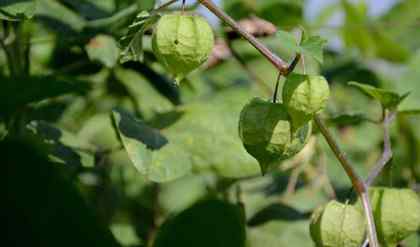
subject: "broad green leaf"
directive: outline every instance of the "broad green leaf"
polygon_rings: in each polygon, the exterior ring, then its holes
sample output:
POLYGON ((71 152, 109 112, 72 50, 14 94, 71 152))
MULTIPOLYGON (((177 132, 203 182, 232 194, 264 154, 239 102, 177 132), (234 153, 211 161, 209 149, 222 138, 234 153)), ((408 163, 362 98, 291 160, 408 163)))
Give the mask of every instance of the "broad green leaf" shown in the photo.
MULTIPOLYGON (((212 171, 224 177, 238 178, 242 177, 255 175, 259 173, 260 169, 255 159, 247 153, 243 147, 238 134, 238 121, 240 112, 244 104, 248 101, 251 96, 249 91, 242 89, 236 89, 227 91, 218 95, 210 100, 199 101, 186 105, 171 114, 179 119, 168 127, 162 129, 162 133, 170 140, 173 139, 175 143, 187 151, 191 156, 192 163, 195 170, 204 171, 212 171)), ((153 120, 151 125, 155 125, 163 120, 159 118, 153 120)))
POLYGON ((80 94, 84 94, 89 91, 90 85, 86 82, 67 77, 45 76, 31 76, 33 77, 11 78, 0 78, 1 82, 0 99, 0 117, 7 117, 19 108, 27 105, 27 104, 71 93, 80 94))
POLYGON ((1 1, 0 2, 0 19, 2 19, 12 21, 32 18, 35 13, 37 6, 37 0, 3 0, 1 1))
POLYGON ((176 145, 176 141, 169 140, 157 130, 148 126, 143 122, 138 120, 123 110, 113 110, 113 119, 118 134, 124 147, 127 152, 130 159, 139 172, 151 181, 160 182, 167 182, 183 176, 189 173, 191 169, 191 162, 188 153, 180 146, 176 145))
POLYGON ((122 49, 120 61, 122 63, 130 61, 143 61, 143 38, 144 32, 159 20, 160 16, 155 13, 150 13, 146 11, 142 11, 142 12, 138 14, 132 24, 128 28, 127 34, 120 39, 120 42, 122 49))
POLYGON ((299 44, 295 36, 288 32, 282 31, 278 31, 277 36, 280 41, 281 45, 286 49, 291 52, 300 53, 305 56, 309 56, 315 58, 319 63, 323 63, 323 49, 326 44, 326 40, 323 39, 319 36, 310 36, 303 39, 301 44, 299 44))
POLYGON ((116 4, 114 0, 59 0, 67 6, 68 6, 77 13, 83 17, 89 20, 93 20, 101 18, 105 18, 111 15, 114 10, 115 12, 116 4))
POLYGON ((115 237, 118 241, 120 243, 124 246, 137 246, 141 244, 142 242, 137 235, 135 227, 133 225, 126 223, 114 223, 110 228, 115 237))
POLYGON ((286 49, 292 53, 295 52, 295 53, 299 53, 302 51, 299 45, 297 38, 294 34, 285 31, 279 30, 276 35, 279 40, 279 43, 286 49))
POLYGON ((86 24, 86 20, 82 17, 65 6, 58 1, 50 0, 38 0, 39 4, 36 13, 37 17, 49 27, 57 32, 67 34, 67 31, 76 32, 81 32, 84 28, 86 24))
POLYGON ((401 45, 400 41, 394 38, 390 35, 383 29, 376 28, 372 30, 372 36, 375 42, 376 48, 376 55, 381 58, 385 59, 392 62, 401 63, 406 61, 410 57, 410 53, 408 49, 401 45))
POLYGON ((190 246, 213 247, 224 247, 228 246, 241 247, 245 247, 245 229, 242 212, 239 206, 233 205, 222 201, 214 200, 210 200, 201 202, 187 209, 176 216, 167 220, 163 225, 158 232, 155 240, 154 247, 181 247, 190 246))
POLYGON ((392 91, 382 89, 371 86, 366 84, 362 84, 357 82, 349 82, 349 85, 355 86, 363 92, 370 96, 379 101, 384 108, 389 109, 393 109, 397 108, 400 103, 409 95, 409 93, 403 94, 405 95, 400 95, 392 91))
POLYGON ((207 174, 193 176, 193 175, 183 177, 183 178, 162 185, 159 195, 159 200, 161 208, 166 212, 170 214, 177 213, 181 211, 186 209, 194 204, 201 199, 208 195, 209 179, 211 182, 212 177, 207 174))
POLYGON ((398 111, 398 114, 403 115, 411 116, 415 116, 420 115, 420 109, 404 109, 406 110, 402 110, 398 111))
POLYGON ((273 0, 255 1, 249 1, 254 3, 256 11, 252 11, 251 14, 255 14, 255 12, 261 17, 271 22, 276 25, 287 29, 291 29, 296 26, 302 24, 303 20, 303 12, 304 0, 273 0))
POLYGON ((257 227, 253 227, 248 229, 247 240, 247 247, 270 247, 291 246, 308 247, 312 247, 313 245, 309 234, 308 227, 309 222, 306 220, 292 221, 294 222, 283 220, 274 220, 267 223, 257 227))
POLYGON ((342 5, 346 15, 345 24, 342 30, 345 42, 348 47, 357 47, 366 56, 376 56, 392 62, 405 62, 409 57, 409 51, 406 47, 402 46, 400 41, 392 33, 391 29, 399 29, 394 27, 389 29, 385 24, 381 26, 381 23, 376 23, 370 20, 366 12, 366 7, 363 3, 359 5, 353 4, 346 0, 342 0, 342 5))
POLYGON ((352 126, 356 126, 366 121, 368 121, 367 117, 363 114, 358 113, 356 114, 341 114, 333 117, 328 120, 329 124, 334 125, 339 127, 352 126))
POLYGON ((307 219, 310 216, 307 214, 305 214, 289 206, 282 203, 272 203, 255 214, 252 218, 248 220, 248 226, 254 226, 261 225, 267 222, 274 220, 279 220, 290 221, 290 222, 307 219))
POLYGON ((346 46, 351 48, 354 47, 358 48, 363 54, 367 56, 371 56, 375 55, 375 42, 368 28, 367 20, 366 7, 364 2, 357 6, 351 3, 347 0, 340 0, 345 14, 345 22, 343 27, 341 30, 343 34, 343 38, 346 46))
POLYGON ((44 143, 50 147, 51 153, 49 153, 49 157, 55 162, 62 163, 72 166, 79 167, 94 167, 94 158, 93 154, 94 150, 95 150, 93 146, 69 132, 61 129, 43 121, 33 121, 27 125, 27 129, 32 133, 41 138, 44 143))
POLYGON ((379 23, 386 31, 388 35, 398 41, 398 43, 410 48, 412 50, 417 50, 420 46, 420 29, 416 27, 418 27, 417 22, 420 15, 420 1, 416 0, 407 0, 403 1, 398 1, 385 15, 380 18, 379 23))
POLYGON ((113 68, 117 64, 119 56, 120 51, 117 44, 116 40, 112 36, 104 35, 97 35, 96 37, 92 38, 89 42, 85 47, 86 51, 91 61, 97 61, 109 68, 113 68))
POLYGON ((302 54, 307 56, 311 56, 315 59, 320 63, 323 63, 323 51, 325 44, 326 46, 327 41, 319 36, 311 36, 306 39, 303 40, 301 45, 300 45, 302 49, 302 54))

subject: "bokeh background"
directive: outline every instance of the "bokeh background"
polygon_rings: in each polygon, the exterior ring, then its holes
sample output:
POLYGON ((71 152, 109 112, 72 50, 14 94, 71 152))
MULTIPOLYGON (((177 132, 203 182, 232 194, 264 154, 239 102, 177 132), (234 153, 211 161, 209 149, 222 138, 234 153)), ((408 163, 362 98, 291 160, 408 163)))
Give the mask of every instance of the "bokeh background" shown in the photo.
MULTIPOLYGON (((1 0, 0 5, 0 38, 7 45, 0 50, 0 163, 4 170, 0 179, 2 194, 1 213, 6 225, 1 246, 140 246, 171 247, 182 246, 241 247, 314 246, 309 234, 309 218, 313 210, 333 199, 353 204, 356 196, 346 175, 317 129, 304 150, 295 157, 281 163, 278 168, 262 177, 258 164, 243 148, 237 132, 240 109, 253 97, 271 98, 278 72, 248 43, 236 36, 205 9, 189 0, 187 11, 197 12, 210 20, 218 41, 210 61, 189 75, 179 87, 175 85, 172 77, 156 59, 151 48, 152 25, 141 36, 144 58, 140 61, 118 62, 125 45, 119 40, 128 33, 130 24, 143 21, 138 13, 149 13, 164 1, 142 0, 1 0), (148 140, 167 140, 167 144, 153 151, 155 173, 138 171, 134 165, 143 164, 148 140), (128 151, 121 146, 121 128, 115 121, 115 109, 119 109, 134 148, 128 151), (17 10, 9 7, 16 3, 28 5, 17 10)), ((323 75, 328 79, 331 90, 331 99, 322 115, 360 176, 365 178, 382 153, 383 137, 381 104, 356 88, 348 85, 348 81, 355 81, 402 94, 411 92, 399 107, 397 115, 391 126, 391 138, 394 157, 376 181, 376 185, 409 188, 419 191, 420 175, 420 25, 420 0, 367 0, 363 1, 303 0, 220 0, 215 2, 238 21, 243 21, 272 50, 289 63, 295 55, 282 41, 281 31, 289 32, 298 39, 303 27, 308 35, 319 35, 327 41, 322 64, 307 56, 295 71, 323 75)), ((413 233, 401 246, 420 247, 420 234, 413 233)), ((160 13, 179 11, 179 4, 160 13)))

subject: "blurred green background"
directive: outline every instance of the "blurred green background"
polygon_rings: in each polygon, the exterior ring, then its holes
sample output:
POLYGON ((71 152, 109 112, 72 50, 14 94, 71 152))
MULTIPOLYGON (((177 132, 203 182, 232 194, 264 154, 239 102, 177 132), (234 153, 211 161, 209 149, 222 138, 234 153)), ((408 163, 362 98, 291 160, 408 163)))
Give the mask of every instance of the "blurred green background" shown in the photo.
MULTIPOLYGON (((1 204, 1 211, 6 224, 2 246, 213 246, 273 247, 278 246, 313 246, 308 229, 309 216, 315 208, 335 198, 341 201, 353 201, 356 196, 347 177, 317 129, 305 149, 294 158, 284 162, 272 173, 261 176, 258 164, 243 148, 237 133, 237 124, 241 108, 254 96, 270 98, 277 76, 276 69, 245 41, 232 34, 228 28, 216 21, 210 13, 193 1, 188 1, 187 11, 196 11, 211 20, 218 42, 210 62, 195 71, 178 87, 153 54, 151 48, 151 30, 146 30, 142 40, 144 47, 144 60, 120 64, 121 40, 140 11, 152 9, 160 4, 152 0, 1 0, 0 5, 0 38, 3 44, 0 54, 0 163, 5 169, 0 178, 4 197, 1 204), (118 125, 111 115, 133 125, 128 140, 118 134, 118 125), (132 163, 141 164, 146 155, 152 155, 153 167, 141 174, 132 163), (127 154, 120 142, 128 141, 132 148, 127 154), (160 146, 145 155, 145 144, 149 147, 160 146), (157 140, 167 143, 162 149, 157 140)), ((255 16, 268 22, 257 28, 268 33, 254 33, 271 49, 286 61, 292 61, 294 54, 283 44, 281 34, 269 31, 272 24, 280 31, 287 31, 298 37, 303 27, 309 35, 320 35, 328 41, 322 65, 309 56, 297 66, 296 71, 323 75, 329 80, 332 98, 323 114, 337 139, 360 175, 365 178, 381 154, 383 141, 380 104, 346 83, 356 81, 403 94, 412 92, 400 106, 391 130, 394 157, 377 180, 377 184, 396 187, 409 187, 419 191, 420 175, 420 116, 420 0, 385 1, 224 0, 217 3, 236 20, 250 19, 251 28, 256 25, 255 16)), ((414 234, 400 246, 420 247, 420 234, 414 234)), ((178 4, 166 11, 178 11, 178 4)))

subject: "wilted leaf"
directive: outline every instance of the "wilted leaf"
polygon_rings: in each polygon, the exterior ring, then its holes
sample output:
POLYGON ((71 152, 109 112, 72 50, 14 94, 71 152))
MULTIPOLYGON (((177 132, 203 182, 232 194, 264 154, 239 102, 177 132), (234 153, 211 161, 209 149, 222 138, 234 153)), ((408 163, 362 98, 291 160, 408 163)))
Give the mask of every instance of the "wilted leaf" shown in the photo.
POLYGON ((97 61, 109 68, 113 67, 117 64, 120 53, 117 43, 112 36, 104 35, 98 35, 90 40, 88 44, 84 46, 91 61, 97 61))
POLYGON ((227 246, 244 247, 245 243, 245 229, 242 212, 239 207, 222 201, 212 200, 201 202, 182 212, 173 218, 168 219, 163 225, 156 236, 154 247, 181 247, 190 246, 213 247, 225 247, 227 246))
POLYGON ((403 95, 399 95, 399 94, 392 91, 382 89, 371 86, 366 84, 362 84, 357 82, 349 82, 349 85, 357 87, 359 89, 366 94, 379 101, 384 108, 389 109, 393 109, 397 108, 400 103, 410 94, 408 93, 407 93, 403 95))

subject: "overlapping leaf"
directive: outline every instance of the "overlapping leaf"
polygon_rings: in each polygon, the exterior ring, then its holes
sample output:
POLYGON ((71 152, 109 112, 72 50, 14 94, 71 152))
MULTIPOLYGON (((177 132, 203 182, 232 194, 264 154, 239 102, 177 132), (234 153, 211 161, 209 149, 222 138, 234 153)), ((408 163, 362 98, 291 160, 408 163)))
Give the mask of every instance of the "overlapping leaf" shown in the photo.
POLYGON ((15 21, 19 20, 32 18, 35 13, 35 12, 37 5, 37 0, 2 0, 0 3, 0 19, 2 19, 11 21, 15 21))
POLYGON ((131 161, 140 173, 152 181, 159 182, 165 182, 177 179, 189 173, 191 169, 191 164, 189 155, 181 148, 170 141, 157 130, 148 126, 143 122, 138 120, 123 110, 115 109, 113 112, 113 119, 117 132, 126 151, 131 161))
POLYGON ((160 17, 157 13, 150 13, 146 11, 143 11, 137 15, 133 23, 128 27, 128 31, 126 35, 121 38, 120 42, 122 49, 120 62, 122 63, 130 61, 143 61, 143 36, 146 30, 156 23, 160 17))
POLYGON ((309 56, 315 58, 319 63, 323 63, 323 51, 325 44, 326 46, 327 41, 323 39, 319 36, 312 36, 306 37, 305 35, 300 44, 299 44, 295 36, 288 32, 279 30, 277 33, 277 36, 281 43, 281 45, 289 51, 297 53, 300 53, 305 56, 309 56))

